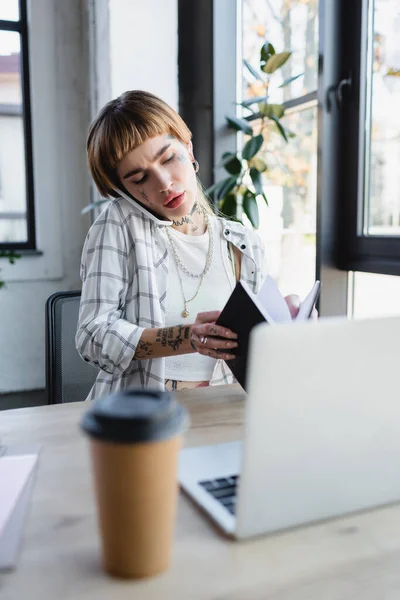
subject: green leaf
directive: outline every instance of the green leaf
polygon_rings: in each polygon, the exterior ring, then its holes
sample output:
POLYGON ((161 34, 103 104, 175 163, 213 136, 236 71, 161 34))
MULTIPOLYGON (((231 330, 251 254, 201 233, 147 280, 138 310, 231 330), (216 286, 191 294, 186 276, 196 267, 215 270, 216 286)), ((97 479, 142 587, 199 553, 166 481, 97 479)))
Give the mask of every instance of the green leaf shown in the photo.
POLYGON ((247 134, 251 136, 253 135, 253 131, 252 128, 249 123, 245 119, 241 119, 236 117, 226 117, 229 126, 234 129, 238 131, 242 131, 247 134))
POLYGON ((251 168, 250 171, 250 176, 252 180, 255 190, 255 195, 257 196, 259 195, 263 197, 267 205, 268 205, 268 201, 263 190, 262 179, 261 172, 259 171, 255 168, 251 168))
POLYGON ((220 211, 225 215, 229 217, 236 217, 237 213, 237 199, 235 194, 229 193, 221 201, 219 207, 220 211))
POLYGON ((269 118, 272 120, 276 123, 277 127, 279 132, 285 140, 287 142, 288 142, 288 138, 286 132, 284 128, 280 122, 278 118, 273 115, 269 118))
POLYGON ((268 96, 262 96, 260 97, 255 97, 247 99, 240 103, 241 106, 248 108, 253 104, 256 103, 266 102, 268 98, 268 96))
POLYGON ((105 203, 105 202, 109 202, 109 199, 101 199, 103 200, 96 201, 86 206, 82 209, 81 214, 85 214, 89 212, 95 208, 105 203))
POLYGON ((268 167, 264 160, 258 157, 253 157, 255 158, 251 159, 251 166, 255 168, 259 171, 262 172, 266 171, 268 167))
POLYGON ((261 75, 248 61, 244 59, 243 62, 244 64, 252 75, 257 79, 261 81, 263 81, 263 79, 261 75))
POLYGON ((271 56, 275 55, 275 51, 274 47, 271 43, 267 42, 265 42, 265 43, 262 47, 260 53, 260 62, 262 63, 266 63, 269 59, 271 56))
POLYGON ((239 175, 242 169, 242 164, 238 157, 233 153, 227 152, 222 155, 222 165, 227 171, 233 175, 239 175))
POLYGON ((282 88, 288 85, 300 77, 304 75, 304 72, 300 73, 299 74, 289 78, 288 79, 283 81, 281 85, 278 86, 278 88, 282 88))
POLYGON ((262 195, 263 193, 262 178, 260 171, 259 171, 254 167, 253 166, 250 170, 250 176, 252 180, 255 190, 256 195, 262 195))
POLYGON ((220 186, 215 190, 214 195, 217 199, 218 200, 220 200, 230 192, 234 188, 237 183, 237 178, 236 176, 232 176, 227 178, 222 181, 220 186))
POLYGON ((17 253, 13 250, 0 250, 0 258, 4 258, 8 259, 11 263, 11 261, 15 261, 15 259, 21 258, 22 255, 18 253, 17 253))
POLYGON ((220 189, 232 178, 228 177, 226 178, 221 180, 217 182, 205 190, 205 194, 209 195, 212 200, 217 199, 219 196, 220 189))
POLYGON ((258 228, 259 224, 259 213, 256 199, 253 193, 248 189, 243 196, 243 209, 245 213, 249 219, 254 228, 258 228))
POLYGON ((260 134, 256 136, 249 139, 242 151, 242 156, 245 160, 249 160, 255 156, 262 146, 264 140, 263 136, 260 134))
POLYGON ((284 115, 285 110, 283 105, 279 104, 259 104, 259 110, 261 115, 272 119, 274 117, 279 119, 280 118, 284 115))
MULTIPOLYGON (((255 110, 251 105, 245 106, 241 103, 238 102, 237 105, 239 106, 243 106, 244 109, 250 111, 252 114, 253 115, 255 114, 255 110)), ((248 115, 246 115, 245 117, 247 120, 248 116, 248 115)))
POLYGON ((274 73, 276 70, 285 64, 287 60, 288 60, 292 53, 287 51, 271 56, 261 68, 265 73, 270 74, 274 73))

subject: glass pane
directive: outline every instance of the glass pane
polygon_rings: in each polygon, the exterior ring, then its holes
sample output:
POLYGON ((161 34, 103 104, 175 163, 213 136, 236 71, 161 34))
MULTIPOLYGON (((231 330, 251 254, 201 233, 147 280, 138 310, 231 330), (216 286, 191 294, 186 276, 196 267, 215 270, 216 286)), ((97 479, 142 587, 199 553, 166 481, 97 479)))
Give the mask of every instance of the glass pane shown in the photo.
POLYGON ((0 38, 0 242, 27 242, 26 205, 24 141, 20 58, 20 37, 18 33, 0 31, 0 38))
MULTIPOLYGON (((283 294, 296 293, 303 297, 310 290, 315 278, 316 242, 316 197, 317 141, 317 109, 313 107, 302 111, 297 111, 287 115, 282 119, 282 123, 295 134, 287 144, 277 132, 275 124, 271 126, 270 133, 262 151, 262 157, 269 168, 264 173, 264 183, 263 188, 268 200, 269 206, 263 200, 259 199, 260 223, 259 232, 266 245, 269 272, 277 281, 283 294)), ((259 129, 261 123, 256 123, 254 127, 259 129)))
MULTIPOLYGON (((259 71, 260 55, 260 48, 266 40, 272 43, 277 53, 288 49, 294 53, 288 61, 272 75, 269 91, 270 101, 278 103, 302 96, 317 89, 318 51, 318 0, 243 0, 243 58, 249 62, 255 69, 259 71), (283 82, 300 74, 298 78, 283 88, 278 88, 283 82)), ((243 99, 251 97, 264 95, 262 84, 249 71, 244 65, 243 70, 243 99)))
MULTIPOLYGON (((21 109, 22 105, 21 69, 20 62, 20 34, 15 32, 0 31, 0 105, 18 105, 21 109)), ((4 106, 1 111, 4 113, 4 106)))
POLYGON ((364 235, 400 235, 400 179, 399 175, 400 153, 400 113, 398 107, 400 103, 400 49, 398 38, 400 27, 400 4, 398 0, 375 0, 373 7, 373 25, 370 46, 367 83, 367 97, 371 101, 367 105, 365 192, 365 204, 364 235))
POLYGON ((19 0, 2 0, 0 4, 0 20, 4 20, 15 21, 19 20, 19 0))
POLYGON ((14 214, 12 219, 3 218, 4 213, 3 216, 0 210, 0 240, 4 243, 11 243, 15 242, 26 241, 27 237, 27 224, 25 216, 21 218, 14 214))
POLYGON ((400 315, 400 277, 396 276, 356 272, 354 275, 354 309, 353 314, 354 318, 368 318, 400 315))

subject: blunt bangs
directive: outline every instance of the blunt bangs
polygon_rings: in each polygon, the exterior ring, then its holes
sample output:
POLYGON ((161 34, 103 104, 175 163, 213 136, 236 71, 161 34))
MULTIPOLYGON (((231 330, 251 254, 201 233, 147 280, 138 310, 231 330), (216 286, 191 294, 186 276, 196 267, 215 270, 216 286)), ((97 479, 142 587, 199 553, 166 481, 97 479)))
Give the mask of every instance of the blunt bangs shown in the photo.
POLYGON ((164 134, 170 134, 184 143, 188 143, 191 138, 191 132, 180 116, 170 107, 160 99, 147 92, 133 91, 124 94, 115 100, 108 103, 100 112, 90 127, 87 144, 87 150, 89 166, 94 181, 102 197, 118 197, 118 193, 113 188, 121 186, 116 171, 117 166, 124 156, 152 137, 164 134))

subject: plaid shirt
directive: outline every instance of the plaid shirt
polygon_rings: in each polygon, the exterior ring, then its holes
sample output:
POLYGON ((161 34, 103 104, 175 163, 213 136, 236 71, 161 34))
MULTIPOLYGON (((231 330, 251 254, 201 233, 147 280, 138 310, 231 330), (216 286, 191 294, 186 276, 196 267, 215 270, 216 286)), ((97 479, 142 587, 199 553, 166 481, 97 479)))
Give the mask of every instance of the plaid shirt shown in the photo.
MULTIPOLYGON (((165 309, 169 259, 168 240, 165 230, 166 223, 154 218, 150 213, 127 198, 120 198, 111 202, 90 228, 83 248, 81 269, 82 289, 76 344, 82 359, 100 368, 100 373, 87 399, 97 398, 119 390, 134 386, 164 389, 165 358, 141 360, 135 360, 134 355, 144 328, 165 328, 165 309)), ((241 277, 256 293, 265 277, 263 247, 256 233, 237 223, 214 217, 221 221, 224 238, 238 248, 242 254, 241 277)), ((231 372, 224 361, 218 360, 210 384, 230 383, 234 380, 231 372)))

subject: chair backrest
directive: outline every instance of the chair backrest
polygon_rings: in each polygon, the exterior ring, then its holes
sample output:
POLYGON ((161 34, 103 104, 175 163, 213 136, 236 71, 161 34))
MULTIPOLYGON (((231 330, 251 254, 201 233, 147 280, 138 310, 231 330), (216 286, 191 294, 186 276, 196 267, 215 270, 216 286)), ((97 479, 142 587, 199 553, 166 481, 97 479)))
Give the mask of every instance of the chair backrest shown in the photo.
POLYGON ((98 374, 98 369, 82 360, 75 347, 75 336, 78 318, 81 291, 56 292, 49 297, 46 303, 46 383, 47 399, 49 404, 72 402, 85 400, 98 374))

